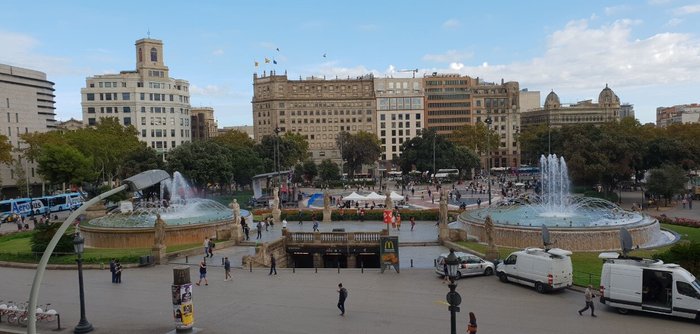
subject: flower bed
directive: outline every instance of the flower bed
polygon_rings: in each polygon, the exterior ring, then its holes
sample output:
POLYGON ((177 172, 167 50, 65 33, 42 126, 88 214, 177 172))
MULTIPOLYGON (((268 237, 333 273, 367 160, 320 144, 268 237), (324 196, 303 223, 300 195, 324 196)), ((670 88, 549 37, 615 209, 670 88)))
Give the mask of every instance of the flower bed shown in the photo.
POLYGON ((687 218, 675 217, 672 218, 664 215, 654 217, 662 224, 667 224, 683 226, 696 228, 700 228, 700 221, 692 219, 687 218))

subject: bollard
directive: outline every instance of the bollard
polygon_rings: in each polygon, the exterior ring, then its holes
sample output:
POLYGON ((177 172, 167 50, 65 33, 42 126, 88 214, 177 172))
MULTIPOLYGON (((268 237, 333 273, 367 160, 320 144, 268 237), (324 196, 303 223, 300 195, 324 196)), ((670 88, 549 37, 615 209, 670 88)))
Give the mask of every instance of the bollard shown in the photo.
POLYGON ((318 273, 318 269, 315 265, 315 273, 318 273))
POLYGON ((224 264, 224 259, 222 256, 221 263, 222 267, 224 264))
POLYGON ((438 260, 434 259, 434 267, 437 267, 437 261, 438 260))
POLYGON ((188 256, 186 256, 185 259, 185 263, 188 263, 188 256))
POLYGON ((338 260, 337 265, 337 271, 339 275, 340 273, 340 264, 338 260))
POLYGON ((414 267, 413 264, 413 259, 410 259, 410 267, 413 268, 414 267))
POLYGON ((252 263, 253 265, 252 260, 253 259, 249 260, 249 270, 252 274, 252 263))
POLYGON ((292 269, 293 267, 293 273, 295 273, 296 265, 294 260, 292 264, 293 265, 292 269))
POLYGON ((361 261, 361 273, 364 273, 364 263, 365 262, 361 261))

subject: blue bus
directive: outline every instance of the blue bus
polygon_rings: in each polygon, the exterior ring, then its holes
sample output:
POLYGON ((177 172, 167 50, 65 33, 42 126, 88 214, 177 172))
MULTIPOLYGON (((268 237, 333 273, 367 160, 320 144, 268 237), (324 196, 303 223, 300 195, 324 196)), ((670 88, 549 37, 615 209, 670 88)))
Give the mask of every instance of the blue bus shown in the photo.
POLYGON ((15 213, 21 215, 22 217, 26 217, 33 214, 38 215, 42 214, 47 213, 49 209, 40 198, 19 198, 1 201, 0 202, 0 214, 5 213, 15 213))
POLYGON ((78 208, 83 204, 84 200, 82 194, 77 192, 72 193, 68 193, 51 196, 47 199, 50 204, 50 212, 56 212, 74 210, 78 208))

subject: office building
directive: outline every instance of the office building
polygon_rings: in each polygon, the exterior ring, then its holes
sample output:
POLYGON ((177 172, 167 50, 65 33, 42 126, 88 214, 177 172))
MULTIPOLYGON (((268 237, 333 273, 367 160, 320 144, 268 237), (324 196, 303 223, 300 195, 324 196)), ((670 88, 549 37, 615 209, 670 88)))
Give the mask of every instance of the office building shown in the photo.
POLYGON ((217 129, 217 123, 214 117, 214 109, 210 107, 200 107, 194 108, 191 109, 191 137, 192 141, 200 141, 207 140, 214 137, 218 134, 217 129))
POLYGON ((424 92, 422 86, 423 80, 419 78, 374 78, 377 111, 376 126, 382 149, 382 153, 380 157, 380 166, 388 170, 396 169, 392 162, 401 155, 401 145, 412 138, 420 135, 424 124, 424 92))
MULTIPOLYGON (((19 195, 16 187, 19 175, 17 169, 21 168, 24 174, 23 183, 28 184, 30 188, 34 188, 43 182, 36 170, 36 163, 22 159, 21 155, 13 150, 26 148, 27 144, 21 140, 20 135, 30 133, 51 131, 56 129, 54 91, 54 82, 48 81, 45 73, 29 69, 0 64, 0 125, 0 134, 6 136, 13 147, 12 157, 16 162, 10 165, 0 164, 0 186, 5 196, 19 195)), ((38 192, 30 189, 32 193, 38 192)))
POLYGON ((353 134, 362 131, 376 134, 376 101, 373 75, 345 79, 317 77, 295 80, 289 80, 286 73, 279 76, 273 71, 267 75, 264 71, 261 77, 256 72, 253 77, 254 94, 252 104, 255 140, 259 142, 265 136, 290 132, 300 134, 308 140, 311 157, 317 164, 326 158, 340 164, 340 151, 335 141, 340 132, 345 131, 353 134))
POLYGON ((191 140, 189 83, 185 80, 170 78, 169 69, 165 64, 163 44, 161 40, 149 39, 141 39, 135 42, 136 69, 123 71, 117 74, 98 75, 87 78, 85 88, 81 89, 83 121, 88 126, 96 125, 102 117, 115 117, 125 126, 132 125, 138 130, 138 139, 159 152, 165 152, 191 140))
POLYGON ((656 127, 665 127, 672 124, 677 124, 700 123, 700 104, 695 103, 691 104, 677 105, 669 107, 658 107, 656 110, 656 127))

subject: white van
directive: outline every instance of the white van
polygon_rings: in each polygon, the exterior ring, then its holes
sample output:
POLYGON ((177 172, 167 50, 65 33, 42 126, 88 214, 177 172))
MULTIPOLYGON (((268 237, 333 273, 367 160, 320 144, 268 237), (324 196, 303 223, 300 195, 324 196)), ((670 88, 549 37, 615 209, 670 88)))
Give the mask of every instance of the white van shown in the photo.
POLYGON ((502 282, 506 282, 510 281, 533 287, 540 293, 570 287, 573 283, 572 264, 570 256, 572 254, 570 251, 557 248, 546 250, 539 248, 527 248, 524 250, 515 252, 509 255, 503 262, 498 264, 496 271, 499 278, 502 282))
POLYGON ((655 260, 635 258, 621 258, 618 253, 601 253, 598 257, 604 260, 601 277, 600 296, 601 303, 617 308, 620 313, 624 314, 631 310, 636 310, 682 317, 700 319, 700 282, 689 272, 676 264, 665 264, 659 260, 655 260))

